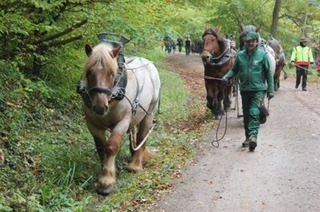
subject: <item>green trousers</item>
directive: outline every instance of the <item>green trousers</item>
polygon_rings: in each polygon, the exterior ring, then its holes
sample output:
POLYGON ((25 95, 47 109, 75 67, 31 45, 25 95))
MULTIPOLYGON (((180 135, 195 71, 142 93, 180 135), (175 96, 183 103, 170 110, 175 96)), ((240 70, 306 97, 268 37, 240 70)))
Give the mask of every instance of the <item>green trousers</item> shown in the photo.
POLYGON ((242 106, 244 118, 243 120, 244 124, 245 134, 246 138, 250 138, 256 140, 258 136, 260 124, 260 117, 259 119, 260 111, 260 106, 263 105, 264 98, 266 91, 241 91, 242 102, 242 106))

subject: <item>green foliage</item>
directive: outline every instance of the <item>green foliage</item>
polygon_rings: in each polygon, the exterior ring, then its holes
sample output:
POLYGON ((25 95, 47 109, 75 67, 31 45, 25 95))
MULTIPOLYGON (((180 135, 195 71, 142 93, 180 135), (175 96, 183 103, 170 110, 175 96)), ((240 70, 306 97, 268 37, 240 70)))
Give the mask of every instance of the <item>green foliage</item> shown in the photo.
MULTIPOLYGON (((148 1, 131 1, 127 0, 115 1, 103 1, 75 0, 71 1, 59 0, 53 2, 41 1, 27 1, 18 3, 17 1, 4 0, 0 4, 1 11, 0 36, 3 48, 0 53, 0 59, 8 61, 15 61, 16 65, 21 72, 35 75, 45 80, 48 74, 58 76, 68 68, 73 72, 82 69, 79 65, 79 61, 83 61, 77 50, 83 49, 84 43, 94 45, 97 41, 97 33, 106 31, 125 35, 132 40, 126 46, 126 51, 134 56, 138 52, 144 51, 158 44, 166 34, 175 40, 179 37, 191 36, 192 40, 197 40, 207 26, 222 25, 222 34, 231 34, 237 41, 240 20, 246 24, 262 25, 261 33, 266 39, 270 33, 272 12, 274 5, 274 1, 265 1, 261 0, 253 1, 249 0, 239 1, 183 1, 162 0, 148 1)), ((311 38, 317 38, 319 34, 318 26, 319 14, 319 6, 316 2, 300 0, 294 3, 288 0, 283 1, 279 19, 279 39, 285 47, 291 47, 303 32, 311 38)), ((73 73, 71 77, 67 75, 70 81, 75 81, 73 73)))
POLYGON ((78 1, 73 1, 57 0, 53 2, 47 1, 15 1, 5 0, 0 3, 1 12, 0 13, 1 22, 0 27, 1 42, 3 47, 0 53, 0 59, 5 60, 15 60, 20 70, 31 74, 38 75, 45 64, 50 63, 50 60, 54 54, 54 48, 61 46, 82 38, 81 31, 78 29, 87 22, 87 11, 81 9, 84 7, 90 10, 91 1, 84 0, 78 1))
POLYGON ((269 26, 264 23, 266 16, 270 16, 272 13, 273 5, 268 1, 250 1, 252 0, 236 1, 229 0, 227 1, 220 1, 215 8, 214 15, 210 21, 212 22, 214 26, 217 25, 223 26, 222 31, 226 34, 231 34, 233 38, 237 39, 237 35, 238 37, 240 31, 239 24, 241 21, 245 24, 262 25, 267 29, 269 29, 269 26))

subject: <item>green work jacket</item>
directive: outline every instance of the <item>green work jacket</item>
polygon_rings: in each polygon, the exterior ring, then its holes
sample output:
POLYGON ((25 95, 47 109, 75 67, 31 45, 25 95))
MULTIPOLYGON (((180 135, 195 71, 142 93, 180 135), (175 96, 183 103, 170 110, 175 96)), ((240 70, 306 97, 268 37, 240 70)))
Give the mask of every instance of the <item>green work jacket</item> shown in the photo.
POLYGON ((274 92, 274 86, 273 73, 272 73, 268 54, 263 50, 258 47, 256 47, 250 55, 247 50, 243 50, 238 53, 235 60, 233 67, 224 77, 224 78, 228 79, 232 78, 238 74, 239 74, 240 84, 240 91, 266 91, 273 94, 274 92))

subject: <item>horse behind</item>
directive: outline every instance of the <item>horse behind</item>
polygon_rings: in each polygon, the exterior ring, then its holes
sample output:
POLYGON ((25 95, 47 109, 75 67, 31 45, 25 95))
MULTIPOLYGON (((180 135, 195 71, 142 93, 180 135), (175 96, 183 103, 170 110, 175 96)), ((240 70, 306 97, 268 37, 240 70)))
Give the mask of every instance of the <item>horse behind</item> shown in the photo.
MULTIPOLYGON (((268 46, 266 41, 261 38, 260 38, 259 42, 259 46, 265 50, 265 51, 268 55, 272 73, 273 73, 275 79, 276 61, 276 56, 275 52, 272 47, 268 46)), ((240 23, 240 34, 239 38, 240 42, 240 49, 243 50, 245 46, 245 38, 248 32, 253 31, 257 32, 260 30, 261 26, 255 27, 257 26, 251 25, 245 25, 242 23, 240 23)))
POLYGON ((215 116, 215 119, 220 119, 223 114, 222 105, 222 100, 225 111, 229 109, 231 105, 231 98, 232 84, 228 84, 226 85, 222 83, 221 78, 232 68, 233 62, 236 52, 230 48, 225 38, 220 35, 220 27, 216 27, 214 28, 210 28, 205 31, 202 36, 203 42, 203 49, 201 55, 202 60, 204 65, 204 74, 206 93, 207 106, 215 116))
MULTIPOLYGON (((269 46, 273 49, 275 53, 276 65, 274 77, 274 83, 275 91, 279 89, 280 85, 280 78, 281 72, 286 64, 286 60, 284 52, 280 42, 271 36, 269 40, 268 41, 269 46)), ((286 72, 284 72, 284 78, 286 79, 287 77, 286 72)))
POLYGON ((113 47, 103 42, 92 48, 86 44, 86 52, 88 56, 82 77, 82 90, 86 95, 82 96, 84 101, 83 108, 88 129, 93 137, 101 163, 101 172, 98 178, 97 187, 97 192, 104 195, 109 194, 113 189, 116 179, 116 170, 115 161, 120 145, 121 140, 126 132, 131 132, 130 141, 131 161, 128 165, 128 170, 135 172, 140 172, 143 168, 143 164, 153 153, 147 150, 145 141, 152 128, 153 120, 158 107, 161 86, 158 72, 153 63, 143 58, 134 58, 129 62, 125 64, 125 68, 120 78, 116 78, 118 66, 117 57, 121 47, 113 47), (105 134, 106 130, 110 130, 110 136, 106 139, 105 134), (119 83, 123 86, 121 90, 119 83), (141 146, 141 148, 134 148, 137 146, 141 146), (136 134, 136 128, 138 128, 138 132, 136 134))

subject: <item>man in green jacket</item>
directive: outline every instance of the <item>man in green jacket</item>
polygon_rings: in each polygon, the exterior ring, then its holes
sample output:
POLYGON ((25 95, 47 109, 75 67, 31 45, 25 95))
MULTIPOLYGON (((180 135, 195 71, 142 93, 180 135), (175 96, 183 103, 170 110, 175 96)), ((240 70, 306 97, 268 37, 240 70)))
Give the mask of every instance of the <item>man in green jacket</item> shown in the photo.
POLYGON ((257 145, 257 140, 260 124, 260 109, 263 105, 264 99, 266 93, 269 100, 274 97, 274 84, 272 71, 270 65, 268 54, 258 46, 259 40, 259 35, 255 32, 249 32, 246 36, 245 40, 246 44, 246 48, 238 53, 233 67, 222 79, 225 83, 237 75, 239 75, 240 81, 240 91, 242 99, 242 106, 244 118, 245 140, 242 144, 243 147, 249 147, 250 151, 253 151, 257 145))
POLYGON ((311 49, 307 45, 307 39, 303 36, 300 40, 300 45, 294 48, 293 49, 291 57, 291 61, 292 65, 296 66, 296 83, 295 88, 297 89, 299 86, 302 76, 302 90, 304 91, 308 90, 306 89, 307 83, 307 77, 309 64, 313 64, 313 60, 314 61, 311 49))

